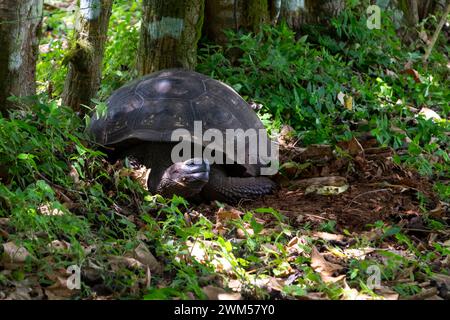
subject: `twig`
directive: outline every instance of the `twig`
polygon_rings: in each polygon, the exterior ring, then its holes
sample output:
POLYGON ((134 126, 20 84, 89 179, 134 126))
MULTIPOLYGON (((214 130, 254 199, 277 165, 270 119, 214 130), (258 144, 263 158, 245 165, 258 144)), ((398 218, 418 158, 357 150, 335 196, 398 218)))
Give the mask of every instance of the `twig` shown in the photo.
POLYGON ((429 45, 427 48, 425 53, 422 59, 423 63, 426 63, 436 42, 440 32, 443 26, 447 19, 447 17, 450 12, 450 1, 447 5, 446 9, 437 27, 429 45))

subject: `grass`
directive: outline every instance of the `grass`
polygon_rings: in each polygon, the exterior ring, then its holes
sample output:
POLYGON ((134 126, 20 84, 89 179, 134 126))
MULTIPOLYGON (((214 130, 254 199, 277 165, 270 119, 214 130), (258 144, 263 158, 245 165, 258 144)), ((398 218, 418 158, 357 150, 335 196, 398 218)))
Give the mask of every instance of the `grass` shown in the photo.
MULTIPOLYGON (((26 283, 39 298, 42 294, 64 298, 94 298, 98 296, 121 298, 169 299, 211 298, 203 288, 210 286, 227 289, 239 287, 243 298, 317 298, 340 299, 355 297, 383 298, 387 294, 370 287, 371 276, 379 271, 382 285, 392 294, 408 297, 423 291, 421 285, 436 274, 446 274, 449 251, 447 221, 427 216, 425 196, 420 196, 427 232, 436 236, 426 239, 413 234, 404 226, 386 220, 365 227, 365 232, 342 231, 331 218, 316 226, 307 222, 298 227, 273 208, 244 209, 232 219, 224 219, 222 228, 217 227, 221 210, 232 210, 220 204, 212 204, 213 216, 175 196, 171 200, 148 194, 136 180, 127 162, 111 164, 84 133, 85 122, 68 109, 59 106, 58 99, 63 87, 65 43, 70 37, 72 15, 56 10, 47 15, 45 22, 49 31, 40 44, 51 46, 47 53, 41 54, 37 73, 40 95, 25 104, 24 110, 13 112, 8 120, 0 117, 0 248, 3 259, 0 274, 0 292, 13 295, 19 283, 26 283), (66 268, 76 264, 82 269, 82 286, 80 290, 55 290, 56 277, 67 278, 66 268), (12 242, 27 253, 22 261, 6 250, 12 242), (318 231, 343 237, 338 241, 318 235, 318 231), (369 250, 363 257, 355 253, 369 250), (344 269, 330 265, 331 260, 344 269), (267 216, 270 224, 260 219, 267 216), (149 263, 153 256, 158 263, 149 263)), ((403 45, 399 40, 389 16, 383 17, 384 29, 369 31, 355 13, 348 12, 334 21, 327 35, 315 34, 313 30, 297 39, 294 33, 285 26, 264 28, 259 35, 229 32, 229 46, 224 48, 203 43, 199 56, 198 70, 230 84, 248 101, 261 103, 260 117, 270 130, 276 130, 286 123, 291 125, 301 146, 317 143, 335 144, 364 132, 371 132, 381 144, 395 148, 394 161, 432 178, 442 201, 450 200, 448 182, 449 111, 448 45, 441 38, 426 67, 421 64, 420 44, 403 45), (434 109, 443 119, 438 122, 418 116, 416 110, 425 106, 434 109), (419 81, 408 70, 416 70, 419 81), (340 94, 346 97, 341 104, 340 94)), ((115 1, 105 58, 100 100, 135 76, 133 59, 139 32, 138 1, 115 1)))

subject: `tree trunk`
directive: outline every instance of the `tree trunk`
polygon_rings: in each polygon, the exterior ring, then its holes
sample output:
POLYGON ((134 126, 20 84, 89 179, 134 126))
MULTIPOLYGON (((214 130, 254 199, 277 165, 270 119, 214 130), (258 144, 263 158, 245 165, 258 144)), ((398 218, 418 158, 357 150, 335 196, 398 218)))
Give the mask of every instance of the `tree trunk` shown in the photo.
POLYGON ((404 17, 406 23, 409 27, 413 27, 417 25, 420 21, 426 18, 431 14, 440 13, 445 9, 446 5, 446 0, 397 0, 397 7, 403 11, 404 17))
POLYGON ((63 104, 69 106, 74 110, 83 114, 85 110, 82 105, 90 106, 92 103, 91 99, 95 97, 100 86, 104 49, 106 41, 109 21, 111 14, 113 0, 80 0, 76 21, 75 32, 75 39, 65 60, 69 65, 69 69, 62 96, 63 104))
POLYGON ((405 21, 409 27, 413 27, 417 25, 419 22, 419 11, 418 4, 417 0, 400 0, 399 3, 400 8, 403 12, 405 21))
POLYGON ((268 23, 270 19, 269 4, 267 0, 248 0, 244 9, 247 27, 250 31, 255 32, 260 31, 262 25, 268 23))
POLYGON ((284 20, 292 29, 297 31, 301 29, 302 26, 309 24, 328 24, 331 18, 335 17, 341 13, 345 7, 345 0, 281 0, 280 16, 280 20, 284 20))
POLYGON ((143 0, 143 17, 141 29, 141 35, 138 59, 138 71, 140 75, 143 75, 167 68, 175 68, 194 69, 197 62, 197 44, 200 37, 203 24, 204 10, 204 0, 143 0))
POLYGON ((0 112, 6 116, 7 110, 15 106, 12 102, 7 101, 8 97, 13 95, 20 97, 35 95, 36 86, 35 82, 36 62, 38 50, 38 41, 42 18, 43 0, 0 0, 0 104, 0 112))
POLYGON ((275 13, 276 9, 272 1, 266 0, 206 0, 205 20, 204 33, 208 38, 216 43, 223 45, 227 42, 224 30, 235 30, 242 29, 253 32, 258 32, 263 24, 269 23, 275 13))

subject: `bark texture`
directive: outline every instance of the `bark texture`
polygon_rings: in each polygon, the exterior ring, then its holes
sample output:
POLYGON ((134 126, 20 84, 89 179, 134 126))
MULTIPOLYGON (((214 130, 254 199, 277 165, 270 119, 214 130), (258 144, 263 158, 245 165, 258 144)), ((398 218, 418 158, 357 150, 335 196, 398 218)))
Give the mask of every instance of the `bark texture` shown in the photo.
POLYGON ((345 8, 345 0, 281 0, 280 7, 280 20, 284 20, 293 30, 298 30, 303 26, 309 24, 328 24, 331 18, 335 17, 341 13, 345 8))
POLYGON ((204 0, 143 0, 143 17, 141 31, 140 45, 138 59, 138 71, 140 75, 148 74, 162 69, 171 68, 182 68, 191 70, 195 68, 197 61, 197 44, 200 37, 203 24, 204 12, 204 0))
POLYGON ((419 22, 427 17, 431 14, 438 14, 444 11, 449 0, 398 0, 393 2, 397 2, 397 7, 403 11, 406 24, 410 27, 416 26, 419 22))
POLYGON ((206 0, 205 21, 204 34, 206 34, 209 39, 219 44, 225 44, 227 39, 223 30, 235 30, 242 29, 254 32, 258 32, 263 24, 270 22, 274 9, 272 1, 266 0, 206 0))
POLYGON ((6 99, 12 95, 20 97, 35 95, 36 86, 35 81, 36 64, 38 49, 38 40, 41 27, 43 0, 0 0, 0 106, 0 110, 6 117, 8 109, 16 107, 14 104, 6 99))
POLYGON ((66 58, 66 62, 69 66, 68 75, 65 82, 64 91, 62 96, 63 104, 69 106, 77 112, 84 113, 85 109, 82 105, 90 106, 92 103, 91 99, 95 97, 98 91, 101 82, 102 64, 108 26, 111 13, 113 0, 80 0, 76 21, 75 32, 75 39, 66 58))

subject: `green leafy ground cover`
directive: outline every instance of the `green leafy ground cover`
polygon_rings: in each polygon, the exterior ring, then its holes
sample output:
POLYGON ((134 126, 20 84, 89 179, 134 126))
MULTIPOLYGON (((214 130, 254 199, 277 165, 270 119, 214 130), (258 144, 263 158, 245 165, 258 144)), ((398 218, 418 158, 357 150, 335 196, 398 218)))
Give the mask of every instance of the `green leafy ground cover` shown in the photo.
MULTIPOLYGON (((104 155, 83 132, 88 119, 81 119, 58 103, 65 77, 64 56, 70 38, 73 15, 64 10, 51 8, 46 13, 45 25, 48 30, 42 40, 38 76, 40 95, 33 101, 24 102, 24 108, 0 122, 0 298, 85 298, 208 299, 223 294, 230 298, 366 299, 436 297, 448 299, 449 257, 448 203, 450 198, 449 177, 449 91, 448 44, 442 36, 425 67, 421 61, 424 43, 401 44, 388 12, 383 17, 382 30, 367 30, 364 18, 357 18, 357 8, 332 21, 332 27, 325 33, 310 32, 297 36, 285 26, 264 28, 260 35, 229 33, 230 43, 226 49, 203 42, 198 70, 231 85, 248 101, 263 105, 258 114, 269 129, 275 131, 288 123, 293 129, 293 138, 302 148, 311 144, 336 144, 370 132, 379 144, 394 149, 391 161, 407 172, 416 170, 433 186, 437 200, 431 201, 425 193, 413 190, 411 198, 422 221, 419 234, 394 219, 379 220, 352 230, 329 217, 315 224, 306 220, 297 225, 271 204, 254 209, 244 205, 233 208, 220 204, 194 206, 181 198, 166 199, 148 194, 137 177, 141 173, 128 161, 109 164, 104 155), (67 267, 78 265, 82 273, 81 290, 67 289, 67 267), (424 107, 434 110, 441 119, 427 119, 418 113, 424 107), (381 286, 375 289, 369 285, 379 270, 381 286)), ((115 1, 104 65, 104 75, 99 101, 133 77, 134 60, 139 34, 138 2, 115 1)), ((295 207, 296 214, 301 215, 303 208, 295 207)))

